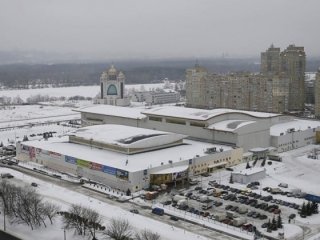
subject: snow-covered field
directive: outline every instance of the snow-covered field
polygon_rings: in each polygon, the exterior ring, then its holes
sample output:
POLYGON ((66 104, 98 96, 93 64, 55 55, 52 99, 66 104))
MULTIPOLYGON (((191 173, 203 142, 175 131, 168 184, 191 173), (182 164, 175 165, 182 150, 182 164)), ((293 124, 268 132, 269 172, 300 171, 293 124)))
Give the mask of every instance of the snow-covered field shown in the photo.
MULTIPOLYGON (((70 87, 48 88, 31 89, 9 90, 0 90, 0 97, 12 97, 10 98, 20 97, 25 102, 29 97, 39 95, 43 96, 56 97, 56 98, 63 97, 67 98, 78 95, 78 96, 89 97, 93 98, 96 97, 100 90, 100 85, 96 85, 92 86, 84 86, 70 87)), ((143 90, 150 90, 158 88, 163 88, 164 83, 159 83, 155 84, 134 84, 125 86, 126 91, 130 91, 134 88, 136 91, 143 90)))

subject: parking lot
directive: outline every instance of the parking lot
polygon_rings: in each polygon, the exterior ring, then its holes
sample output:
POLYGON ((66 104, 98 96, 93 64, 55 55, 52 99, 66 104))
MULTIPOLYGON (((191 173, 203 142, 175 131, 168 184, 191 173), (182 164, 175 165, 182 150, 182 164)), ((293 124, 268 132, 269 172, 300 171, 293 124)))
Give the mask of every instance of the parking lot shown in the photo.
POLYGON ((277 219, 278 215, 281 214, 282 222, 285 223, 289 222, 289 215, 293 219, 300 206, 293 201, 291 202, 279 199, 282 196, 294 196, 289 192, 283 191, 271 195, 269 187, 262 188, 259 182, 251 183, 253 190, 245 186, 241 189, 233 186, 233 184, 220 184, 213 180, 208 180, 186 189, 181 189, 174 195, 172 195, 161 202, 164 208, 171 209, 176 209, 175 211, 181 213, 185 212, 190 217, 206 219, 237 228, 243 231, 253 232, 255 228, 259 229, 268 227, 266 223, 274 218, 277 219), (253 189, 257 189, 255 186, 259 186, 259 193, 253 189))

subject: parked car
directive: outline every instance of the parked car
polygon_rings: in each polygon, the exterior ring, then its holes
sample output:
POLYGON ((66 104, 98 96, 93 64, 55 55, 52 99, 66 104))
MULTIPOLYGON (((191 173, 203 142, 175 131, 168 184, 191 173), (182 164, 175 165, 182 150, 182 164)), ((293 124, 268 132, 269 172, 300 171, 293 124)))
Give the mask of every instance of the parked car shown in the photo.
POLYGON ((288 188, 288 184, 286 183, 281 183, 277 186, 284 188, 288 188))
POLYGON ((263 220, 267 219, 267 215, 262 214, 262 215, 259 216, 260 221, 261 220, 263 220))
POLYGON ((130 212, 135 214, 139 214, 139 211, 136 209, 131 209, 130 212))
POLYGON ((290 214, 289 217, 289 219, 294 219, 296 216, 296 214, 290 214))
POLYGON ((233 206, 232 205, 228 205, 224 208, 227 210, 230 210, 233 206))
POLYGON ((272 212, 275 214, 280 214, 281 212, 281 210, 280 209, 276 209, 272 212))
POLYGON ((178 217, 174 216, 170 216, 170 219, 174 221, 178 221, 180 219, 178 217))
POLYGON ((261 226, 261 228, 267 228, 268 227, 268 223, 263 223, 261 226))

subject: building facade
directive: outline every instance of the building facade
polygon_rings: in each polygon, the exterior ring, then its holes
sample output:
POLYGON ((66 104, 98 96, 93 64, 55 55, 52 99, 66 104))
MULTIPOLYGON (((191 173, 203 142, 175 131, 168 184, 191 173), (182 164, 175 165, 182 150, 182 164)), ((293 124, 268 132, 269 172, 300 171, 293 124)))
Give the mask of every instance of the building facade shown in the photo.
POLYGON ((108 70, 103 72, 100 78, 100 95, 98 99, 97 100, 98 103, 103 104, 119 106, 129 106, 130 104, 129 98, 126 97, 125 94, 124 90, 125 86, 125 75, 120 71, 116 70, 114 66, 112 65, 108 70))
POLYGON ((89 179, 123 191, 129 189, 133 192, 139 190, 148 188, 153 185, 170 184, 183 181, 193 176, 212 171, 218 168, 239 164, 242 160, 242 149, 196 141, 186 140, 184 136, 177 134, 132 127, 108 124, 106 125, 99 125, 82 128, 76 130, 68 136, 33 141, 21 142, 17 143, 17 160, 27 162, 31 161, 42 165, 47 168, 89 179))
POLYGON ((280 72, 280 48, 277 48, 273 46, 273 43, 266 51, 261 53, 261 59, 260 72, 263 74, 278 75, 280 72))
POLYGON ((281 62, 281 66, 280 71, 284 74, 284 78, 288 79, 289 83, 289 89, 288 110, 291 111, 304 111, 305 95, 305 79, 306 59, 306 55, 303 47, 298 47, 294 45, 289 45, 280 55, 281 62))
POLYGON ((305 85, 304 87, 306 56, 303 47, 298 47, 291 45, 282 52, 271 44, 271 47, 261 54, 261 74, 245 73, 234 73, 225 75, 208 73, 206 69, 196 66, 186 71, 186 106, 191 107, 208 109, 219 108, 229 108, 254 111, 273 112, 281 113, 291 111, 303 111, 305 100, 305 85))
POLYGON ((165 90, 157 91, 148 91, 134 92, 132 95, 132 101, 139 102, 144 102, 148 105, 153 105, 171 103, 175 103, 179 101, 180 99, 180 95, 178 92, 171 90, 163 89, 165 90))
POLYGON ((320 118, 320 69, 319 67, 317 74, 316 73, 315 88, 315 116, 316 118, 320 118))
POLYGON ((186 92, 186 105, 190 107, 207 109, 222 108, 228 108, 253 111, 274 112, 283 112, 287 111, 288 102, 287 101, 288 90, 287 81, 281 79, 277 76, 269 75, 246 73, 235 73, 223 75, 213 74, 208 73, 205 69, 201 68, 187 69, 186 92))

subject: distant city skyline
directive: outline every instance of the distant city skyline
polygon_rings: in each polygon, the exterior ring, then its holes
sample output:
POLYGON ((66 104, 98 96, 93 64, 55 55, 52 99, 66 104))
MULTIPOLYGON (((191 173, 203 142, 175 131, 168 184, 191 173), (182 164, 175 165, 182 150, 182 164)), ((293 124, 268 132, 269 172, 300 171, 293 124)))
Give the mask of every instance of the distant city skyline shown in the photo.
POLYGON ((83 57, 111 59, 126 58, 201 58, 226 56, 233 57, 259 57, 261 52, 266 50, 271 44, 282 49, 291 44, 305 47, 307 57, 320 56, 320 35, 317 24, 320 20, 318 12, 320 5, 319 0, 310 0, 306 1, 298 0, 226 0, 139 0, 135 1, 115 0, 54 0, 31 0, 27 1, 13 0, 0 0, 1 4, 0 13, 0 51, 32 51, 52 53, 74 54, 83 57))

